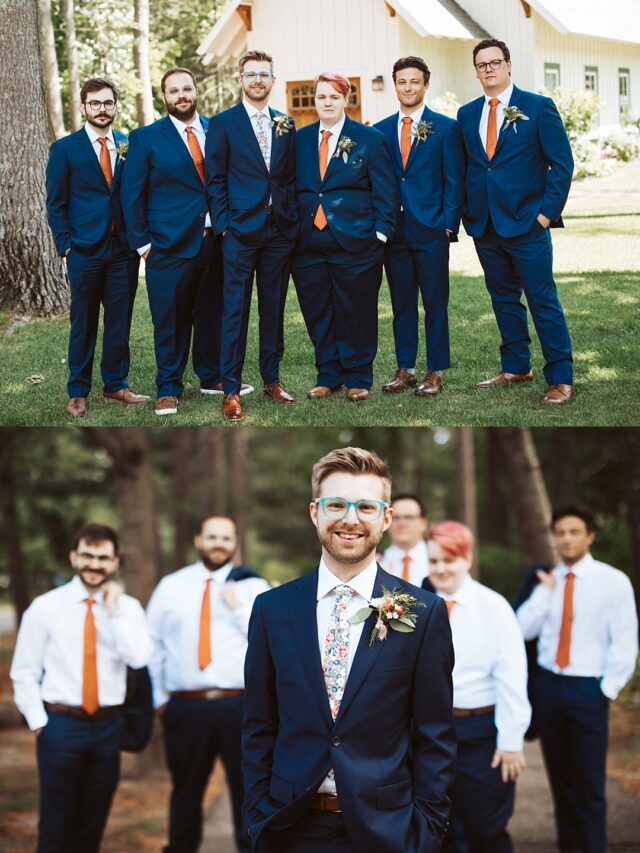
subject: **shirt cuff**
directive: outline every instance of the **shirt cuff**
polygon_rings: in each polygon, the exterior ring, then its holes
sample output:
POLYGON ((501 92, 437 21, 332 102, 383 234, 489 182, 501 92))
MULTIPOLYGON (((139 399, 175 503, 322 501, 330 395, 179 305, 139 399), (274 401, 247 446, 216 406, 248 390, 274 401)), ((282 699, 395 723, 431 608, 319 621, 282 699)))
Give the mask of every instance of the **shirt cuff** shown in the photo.
POLYGON ((519 752, 523 750, 523 733, 518 730, 498 730, 496 745, 498 749, 510 752, 519 752))
POLYGON ((144 246, 138 248, 137 251, 140 256, 143 256, 147 250, 151 248, 151 243, 149 243, 144 246))
POLYGON ((48 722, 48 716, 42 703, 32 709, 24 713, 25 718, 30 729, 32 731, 45 727, 48 722))
POLYGON ((604 677, 600 680, 600 684, 599 684, 601 692, 609 699, 613 701, 618 697, 619 690, 604 677))
POLYGON ((376 236, 381 242, 386 243, 388 239, 386 235, 378 231, 376 231, 376 236))

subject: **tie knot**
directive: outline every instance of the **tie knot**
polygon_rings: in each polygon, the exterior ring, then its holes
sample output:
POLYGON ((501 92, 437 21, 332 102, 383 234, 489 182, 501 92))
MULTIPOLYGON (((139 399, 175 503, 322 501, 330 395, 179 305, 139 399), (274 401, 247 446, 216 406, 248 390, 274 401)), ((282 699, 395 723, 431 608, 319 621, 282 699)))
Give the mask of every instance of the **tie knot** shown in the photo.
POLYGON ((405 125, 407 125, 411 123, 412 122, 412 118, 408 116, 404 116, 406 117, 403 117, 402 122, 405 125))
POLYGON ((194 132, 193 128, 191 126, 187 126, 186 129, 186 133, 189 135, 193 134, 194 132))
POLYGON ((106 147, 107 146, 107 142, 106 138, 102 137, 98 137, 98 141, 99 143, 102 147, 106 147))
POLYGON ((341 602, 346 601, 350 599, 353 593, 353 591, 351 587, 347 585, 338 585, 335 589, 336 602, 341 602))
POLYGON ((95 600, 89 597, 90 598, 85 599, 85 601, 89 609, 95 604, 95 600))
POLYGON ((332 132, 327 130, 322 130, 322 135, 323 141, 324 141, 328 140, 331 135, 332 137, 332 132))
POLYGON ((489 104, 491 108, 495 108, 500 103, 499 99, 495 98, 491 98, 490 100, 489 98, 489 104))

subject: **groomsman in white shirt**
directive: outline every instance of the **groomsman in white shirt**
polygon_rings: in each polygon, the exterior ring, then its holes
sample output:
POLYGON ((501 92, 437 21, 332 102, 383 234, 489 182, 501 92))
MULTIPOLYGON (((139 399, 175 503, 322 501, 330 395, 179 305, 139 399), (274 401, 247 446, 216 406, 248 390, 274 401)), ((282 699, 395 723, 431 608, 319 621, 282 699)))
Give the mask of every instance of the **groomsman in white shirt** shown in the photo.
POLYGON ((538 571, 539 585, 516 612, 526 640, 538 638, 538 661, 541 671, 536 681, 534 705, 547 769, 554 799, 558 845, 561 850, 585 853, 604 853, 606 846, 606 813, 605 790, 609 702, 615 699, 634 671, 638 650, 638 624, 632 584, 624 573, 593 558, 589 550, 596 536, 593 516, 582 507, 570 506, 553 512, 551 525, 561 563, 550 572, 538 571))
POLYGON ((114 529, 90 523, 77 532, 68 557, 76 575, 69 583, 36 598, 25 612, 19 630, 10 674, 13 682, 15 702, 35 735, 40 784, 40 811, 37 853, 93 852, 98 851, 120 772, 120 740, 124 724, 122 709, 126 691, 126 667, 140 668, 147 665, 152 650, 141 605, 111 579, 119 566, 119 542, 114 529))
POLYGON ((228 516, 216 515, 203 520, 194 544, 200 555, 199 561, 163 578, 150 599, 147 614, 154 650, 150 666, 155 706, 162 714, 167 763, 173 782, 170 809, 168 853, 197 851, 202 837, 202 801, 216 756, 223 761, 231 795, 238 850, 251 850, 248 840, 242 831, 241 808, 243 797, 240 742, 244 691, 244 667, 249 619, 255 597, 270 588, 268 583, 247 566, 234 567, 232 559, 237 549, 237 530, 235 521, 228 516))
POLYGON ((395 495, 391 503, 393 514, 389 534, 392 543, 384 552, 381 564, 386 571, 415 585, 431 590, 431 586, 424 583, 429 574, 428 548, 425 538, 428 527, 428 521, 425 505, 417 495, 409 493, 395 495))

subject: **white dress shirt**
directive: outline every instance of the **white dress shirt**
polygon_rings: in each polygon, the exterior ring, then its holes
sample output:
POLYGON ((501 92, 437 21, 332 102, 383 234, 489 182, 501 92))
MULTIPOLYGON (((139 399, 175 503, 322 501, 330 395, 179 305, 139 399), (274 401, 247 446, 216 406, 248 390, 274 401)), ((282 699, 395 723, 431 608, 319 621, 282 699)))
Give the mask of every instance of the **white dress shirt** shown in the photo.
POLYGON ((543 668, 563 675, 601 678, 601 691, 613 701, 634 672, 638 650, 638 623, 632 586, 630 580, 623 572, 596 560, 589 553, 570 569, 562 563, 552 571, 556 584, 550 589, 540 582, 528 599, 518 608, 517 615, 526 640, 538 637, 538 662, 543 668), (573 614, 569 665, 561 671, 555 663, 561 626, 566 576, 570 570, 575 576, 573 595, 573 614))
MULTIPOLYGON (((360 609, 367 606, 372 597, 377 573, 377 566, 375 558, 363 571, 346 584, 330 571, 321 559, 319 567, 317 597, 317 628, 321 662, 324 656, 324 646, 335 598, 335 587, 343 585, 349 586, 355 593, 347 606, 347 614, 350 619, 360 609)), ((364 626, 364 621, 354 625, 350 624, 349 635, 349 648, 347 662, 347 681, 364 626)), ((327 777, 318 789, 322 793, 336 793, 335 779, 327 777)))
MULTIPOLYGON (((91 142, 94 151, 99 161, 100 159, 101 146, 98 140, 100 138, 102 138, 89 123, 85 123, 84 128, 91 142)), ((114 172, 117 156, 117 150, 112 130, 110 127, 106 136, 108 150, 111 161, 111 166, 112 176, 114 172)))
POLYGON ((450 619, 456 663, 453 672, 454 707, 462 709, 478 708, 495 705, 495 723, 497 730, 497 748, 508 751, 522 751, 523 739, 531 718, 531 709, 527 694, 527 663, 523 637, 515 613, 504 597, 468 576, 459 589, 452 595, 438 594, 446 600, 453 599, 456 603, 451 612, 450 619))
POLYGON ((385 570, 397 577, 402 578, 403 572, 403 559, 406 554, 412 559, 409 565, 409 583, 421 588, 422 581, 429 575, 429 568, 428 547, 426 541, 421 540, 407 552, 395 545, 389 546, 384 552, 381 563, 385 570))
POLYGON ((244 661, 246 653, 249 618, 256 596, 270 588, 268 582, 262 578, 249 578, 235 583, 233 588, 237 601, 236 609, 230 609, 221 597, 221 590, 233 568, 231 562, 213 572, 209 571, 201 561, 168 575, 162 579, 152 595, 147 608, 147 617, 154 648, 149 667, 152 681, 155 707, 165 704, 171 691, 217 688, 228 689, 240 689, 244 687, 244 661), (198 665, 198 648, 201 605, 206 582, 210 577, 212 581, 210 588, 211 614, 211 663, 202 671, 198 665))
MULTIPOLYGON (((398 142, 401 150, 402 144, 402 137, 403 119, 406 117, 411 117, 411 130, 413 131, 417 130, 418 123, 420 122, 426 105, 423 102, 415 111, 407 116, 403 112, 399 111, 398 116, 398 142)), ((412 138, 412 147, 415 142, 415 138, 412 138)))
MULTIPOLYGON (((13 682, 15 702, 32 730, 45 727, 48 717, 43 702, 81 707, 84 637, 88 592, 77 575, 68 583, 36 598, 24 614, 18 634, 10 675, 13 682)), ((112 616, 104 605, 103 596, 100 592, 92 596, 96 603, 92 608, 96 628, 97 650, 98 694, 101 707, 123 704, 126 691, 126 665, 137 669, 148 664, 151 653, 151 644, 142 607, 136 599, 124 594, 119 597, 118 612, 112 616)))
POLYGON ((496 130, 497 128, 496 143, 499 138, 502 126, 504 123, 504 107, 509 105, 513 89, 512 82, 505 90, 498 95, 485 95, 485 99, 480 120, 479 131, 483 146, 486 150, 488 116, 490 111, 489 100, 494 97, 497 97, 500 103, 496 106, 496 130))

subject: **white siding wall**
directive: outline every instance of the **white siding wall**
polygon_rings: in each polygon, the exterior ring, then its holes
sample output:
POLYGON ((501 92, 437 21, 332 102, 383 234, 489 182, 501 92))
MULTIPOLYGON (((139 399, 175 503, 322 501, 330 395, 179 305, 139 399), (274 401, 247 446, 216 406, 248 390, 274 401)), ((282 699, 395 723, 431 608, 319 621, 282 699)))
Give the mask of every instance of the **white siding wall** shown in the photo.
POLYGON ((527 19, 522 6, 519 0, 471 0, 459 0, 460 4, 491 37, 504 41, 508 46, 511 54, 513 66, 513 80, 521 88, 532 89, 534 80, 534 35, 533 12, 531 18, 527 19))

